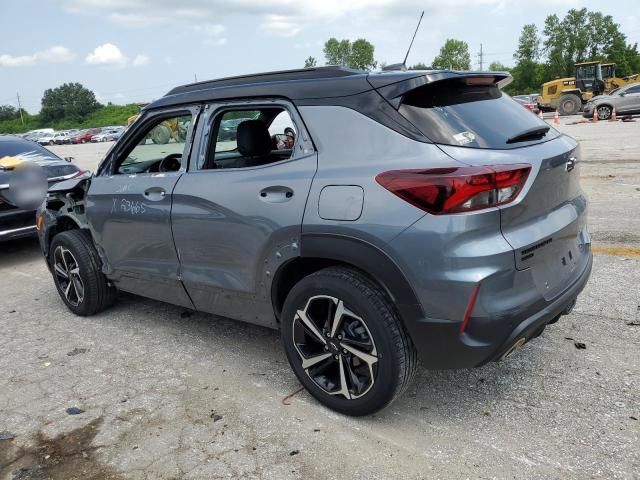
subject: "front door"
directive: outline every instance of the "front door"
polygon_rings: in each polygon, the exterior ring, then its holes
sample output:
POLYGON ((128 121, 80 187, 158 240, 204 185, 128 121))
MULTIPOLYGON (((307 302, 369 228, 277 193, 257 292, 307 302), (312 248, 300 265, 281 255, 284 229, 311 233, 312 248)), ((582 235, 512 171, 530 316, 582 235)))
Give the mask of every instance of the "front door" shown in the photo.
POLYGON ((170 220, 173 190, 181 175, 185 172, 191 143, 192 127, 195 123, 196 109, 183 109, 146 115, 138 121, 112 154, 110 162, 102 172, 92 180, 87 197, 87 218, 97 246, 103 255, 106 273, 119 289, 152 298, 187 307, 192 305, 179 279, 179 264, 173 241, 170 220))
POLYGON ((209 106, 203 120, 197 156, 192 156, 189 171, 182 176, 175 187, 172 214, 173 232, 181 264, 181 277, 196 309, 264 325, 272 324, 274 317, 270 305, 270 283, 277 268, 288 259, 299 255, 301 223, 310 186, 317 167, 317 155, 293 107, 285 103, 274 102, 267 104, 246 104, 242 107, 235 106, 219 107, 209 106))

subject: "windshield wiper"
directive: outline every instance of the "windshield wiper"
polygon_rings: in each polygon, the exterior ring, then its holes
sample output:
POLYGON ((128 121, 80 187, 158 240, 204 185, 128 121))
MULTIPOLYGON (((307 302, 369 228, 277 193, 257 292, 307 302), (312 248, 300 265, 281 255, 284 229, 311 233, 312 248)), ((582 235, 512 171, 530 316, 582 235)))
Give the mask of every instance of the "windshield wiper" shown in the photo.
POLYGON ((550 126, 536 126, 523 131, 509 138, 506 143, 509 144, 514 143, 541 138, 550 130, 550 126))

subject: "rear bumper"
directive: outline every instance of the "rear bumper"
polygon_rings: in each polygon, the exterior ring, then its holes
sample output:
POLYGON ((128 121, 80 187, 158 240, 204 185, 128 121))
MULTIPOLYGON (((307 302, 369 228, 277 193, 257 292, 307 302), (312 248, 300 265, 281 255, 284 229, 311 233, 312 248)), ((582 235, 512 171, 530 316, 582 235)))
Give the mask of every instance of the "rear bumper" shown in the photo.
POLYGON ((582 273, 560 295, 550 302, 545 302, 542 298, 515 317, 506 315, 498 321, 486 322, 482 325, 482 337, 467 333, 460 333, 460 322, 427 318, 413 319, 404 317, 406 326, 417 349, 421 362, 426 368, 437 369, 451 369, 476 367, 501 358, 516 344, 534 338, 541 329, 572 307, 577 297, 585 286, 590 276, 592 267, 592 254, 590 250, 582 273))

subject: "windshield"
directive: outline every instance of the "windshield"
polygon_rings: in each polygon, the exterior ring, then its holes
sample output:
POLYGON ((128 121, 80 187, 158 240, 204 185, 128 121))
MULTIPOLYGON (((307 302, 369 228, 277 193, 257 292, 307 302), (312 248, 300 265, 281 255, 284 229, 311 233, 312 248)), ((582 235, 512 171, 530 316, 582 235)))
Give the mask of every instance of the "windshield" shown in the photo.
POLYGON ((405 96, 399 112, 435 143, 473 148, 506 149, 529 145, 557 137, 559 133, 553 129, 540 136, 514 144, 510 139, 518 138, 525 132, 536 130, 547 125, 544 121, 505 94, 495 85, 468 85, 460 80, 452 80, 433 83, 413 90, 405 96))
POLYGON ((60 161, 61 159, 50 151, 36 143, 15 137, 7 137, 5 138, 0 138, 0 159, 7 157, 16 157, 23 161, 35 161, 39 162, 60 161))

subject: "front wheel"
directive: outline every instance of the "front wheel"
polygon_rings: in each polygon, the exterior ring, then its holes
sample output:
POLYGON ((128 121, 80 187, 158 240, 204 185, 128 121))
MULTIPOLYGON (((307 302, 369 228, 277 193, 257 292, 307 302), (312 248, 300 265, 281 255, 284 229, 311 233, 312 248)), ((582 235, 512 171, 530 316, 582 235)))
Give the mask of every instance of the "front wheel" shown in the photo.
POLYGON ((90 234, 85 230, 71 230, 60 233, 54 237, 49 252, 49 261, 55 284, 59 294, 64 303, 73 313, 83 316, 90 316, 108 307, 116 300, 116 290, 108 281, 101 270, 101 263, 92 241, 90 234))
POLYGON ((581 99, 577 95, 571 94, 566 94, 561 96, 559 100, 558 111, 560 115, 573 115, 577 114, 580 110, 582 103, 581 99))
POLYGON ((392 303, 382 289, 366 276, 355 270, 342 267, 331 267, 307 276, 294 286, 285 301, 281 321, 281 336, 289 362, 299 380, 314 397, 327 407, 347 415, 360 416, 372 414, 388 405, 404 391, 414 374, 417 362, 416 351, 398 316, 392 303))
POLYGON ((611 118, 612 114, 612 109, 610 106, 606 105, 602 105, 597 107, 597 116, 599 120, 607 120, 611 118))

